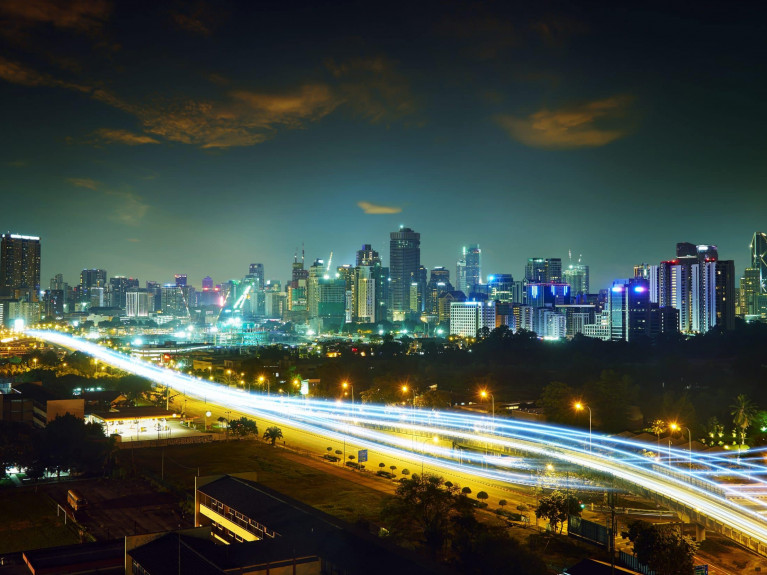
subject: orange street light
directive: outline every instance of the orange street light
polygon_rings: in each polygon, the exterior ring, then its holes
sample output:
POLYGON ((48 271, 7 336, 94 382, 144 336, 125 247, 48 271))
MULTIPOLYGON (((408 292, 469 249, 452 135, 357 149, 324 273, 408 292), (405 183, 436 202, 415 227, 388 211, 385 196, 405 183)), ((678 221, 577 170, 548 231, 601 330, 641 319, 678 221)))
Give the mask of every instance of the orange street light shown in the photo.
POLYGON ((591 453, 592 447, 592 413, 591 408, 587 405, 583 404, 583 403, 579 401, 574 404, 575 411, 581 411, 587 408, 589 415, 589 450, 591 453))

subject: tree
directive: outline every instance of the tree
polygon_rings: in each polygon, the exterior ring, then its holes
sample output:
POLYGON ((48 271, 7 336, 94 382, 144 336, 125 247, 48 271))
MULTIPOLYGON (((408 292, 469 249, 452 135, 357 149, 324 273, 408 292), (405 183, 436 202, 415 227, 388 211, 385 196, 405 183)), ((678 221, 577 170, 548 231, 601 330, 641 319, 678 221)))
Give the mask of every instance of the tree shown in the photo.
POLYGON ((653 525, 643 521, 635 521, 629 525, 629 531, 622 534, 633 543, 634 554, 640 562, 644 564, 657 573, 662 573, 666 575, 690 575, 693 571, 696 546, 691 539, 682 535, 675 525, 653 525))
POLYGON ((573 401, 577 394, 572 387, 562 382, 550 382, 543 390, 538 403, 543 409, 548 421, 562 423, 570 423, 574 420, 573 401))
POLYGON ((482 491, 481 491, 477 493, 476 498, 479 500, 483 501, 483 502, 489 498, 489 496, 486 492, 482 491))
POLYGON ((452 520, 458 515, 474 512, 463 501, 456 486, 447 487, 443 478, 431 475, 415 475, 402 481, 396 489, 394 498, 387 503, 382 513, 382 517, 394 537, 405 542, 422 543, 436 555, 442 551, 450 538, 452 529, 452 520))
POLYGON ((472 492, 471 488, 470 488, 467 486, 463 488, 462 487, 461 492, 462 494, 467 495, 471 494, 472 492))
POLYGON ((756 417, 757 411, 756 405, 744 394, 741 394, 736 397, 735 403, 731 406, 731 415, 733 415, 733 424, 739 429, 739 433, 741 440, 741 447, 745 445, 745 440, 748 428, 750 427, 756 417))
POLYGON ((402 468, 401 473, 403 476, 407 476, 410 475, 410 470, 408 469, 403 469, 402 468))
POLYGON ((503 499, 500 499, 498 503, 501 508, 505 507, 508 503, 507 500, 503 499))
POLYGON ((380 467, 382 471, 385 467, 385 463, 381 462, 380 464, 379 462, 379 469, 380 467))
POLYGON ((393 465, 391 465, 390 468, 392 474, 396 474, 395 473, 397 469, 397 466, 393 465))
POLYGON ((557 526, 560 526, 560 534, 569 515, 573 515, 580 516, 582 510, 578 501, 573 495, 565 495, 560 492, 556 491, 548 496, 541 497, 535 511, 536 517, 547 519, 553 531, 556 532, 557 526))
POLYGON ((659 445, 659 440, 660 434, 664 432, 667 428, 667 424, 664 420, 660 419, 656 419, 651 422, 650 428, 653 433, 656 434, 657 440, 658 452, 660 449, 659 445))
POLYGON ((233 420, 229 423, 230 432, 235 436, 244 437, 251 435, 258 435, 258 430, 256 421, 241 416, 241 418, 233 420))
POLYGON ((269 440, 272 446, 274 446, 277 440, 283 438, 283 435, 281 429, 275 426, 273 426, 266 429, 264 433, 263 438, 269 440))

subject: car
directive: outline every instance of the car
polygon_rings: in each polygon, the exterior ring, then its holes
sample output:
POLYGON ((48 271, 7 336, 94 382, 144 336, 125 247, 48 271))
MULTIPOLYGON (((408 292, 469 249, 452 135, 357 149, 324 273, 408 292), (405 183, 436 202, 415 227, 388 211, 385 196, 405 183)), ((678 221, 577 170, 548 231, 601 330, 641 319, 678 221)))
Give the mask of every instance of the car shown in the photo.
POLYGON ((321 456, 324 459, 331 462, 336 462, 340 461, 340 457, 333 455, 327 454, 325 454, 321 456))
POLYGON ((392 473, 384 470, 381 470, 376 473, 376 475, 389 479, 392 479, 396 476, 392 473))

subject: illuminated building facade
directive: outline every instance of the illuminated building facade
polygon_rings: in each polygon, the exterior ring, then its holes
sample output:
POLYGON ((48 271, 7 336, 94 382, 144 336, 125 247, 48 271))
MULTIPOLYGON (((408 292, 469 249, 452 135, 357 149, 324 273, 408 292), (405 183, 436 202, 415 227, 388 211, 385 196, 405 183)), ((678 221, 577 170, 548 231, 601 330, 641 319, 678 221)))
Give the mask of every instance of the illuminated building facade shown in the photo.
POLYGON ((31 302, 38 301, 40 289, 40 271, 41 253, 39 237, 5 233, 0 237, 0 296, 22 299, 31 302))
POLYGON ((389 313, 392 319, 396 321, 404 319, 411 309, 410 295, 413 278, 419 278, 420 260, 420 234, 409 228, 402 228, 390 234, 390 281, 389 290, 390 302, 389 313))
POLYGON ((452 302, 450 305, 450 334, 465 337, 476 337, 480 330, 484 328, 491 330, 495 329, 496 325, 496 304, 492 301, 481 302, 473 301, 465 301, 463 302, 452 302))

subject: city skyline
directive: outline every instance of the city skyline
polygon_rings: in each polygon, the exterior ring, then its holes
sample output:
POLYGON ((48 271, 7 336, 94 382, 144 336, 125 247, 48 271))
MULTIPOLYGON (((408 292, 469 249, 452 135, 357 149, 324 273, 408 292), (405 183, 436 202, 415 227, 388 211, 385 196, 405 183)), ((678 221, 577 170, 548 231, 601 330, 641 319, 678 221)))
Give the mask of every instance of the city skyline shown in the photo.
POLYGON ((54 0, 38 0, 34 9, 17 0, 2 4, 0 91, 5 129, 0 140, 0 185, 4 200, 0 229, 43 237, 43 279, 62 272, 70 281, 81 268, 106 267, 112 273, 165 281, 180 270, 192 277, 238 278, 250 262, 263 262, 268 276, 285 279, 295 249, 305 245, 309 262, 334 252, 337 260, 353 264, 354 252, 365 242, 382 252, 390 232, 403 224, 422 233, 422 262, 453 269, 461 246, 477 243, 483 247, 483 273, 521 273, 526 258, 584 254, 595 290, 629 274, 634 264, 663 260, 677 242, 714 243, 741 273, 748 261, 748 230, 762 230, 767 209, 765 146, 759 126, 767 123, 760 96, 764 83, 748 71, 759 68, 764 7, 698 5, 695 12, 627 4, 607 12, 555 3, 538 6, 426 3, 408 9, 405 21, 394 4, 369 19, 352 6, 271 8, 235 3, 189 7, 127 6, 101 0, 60 10, 54 0))

